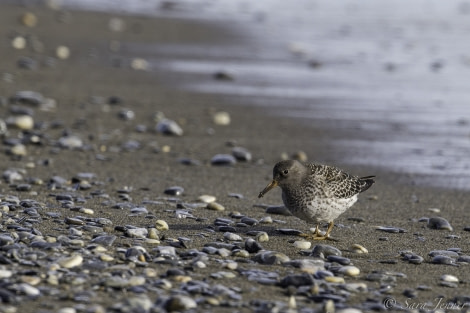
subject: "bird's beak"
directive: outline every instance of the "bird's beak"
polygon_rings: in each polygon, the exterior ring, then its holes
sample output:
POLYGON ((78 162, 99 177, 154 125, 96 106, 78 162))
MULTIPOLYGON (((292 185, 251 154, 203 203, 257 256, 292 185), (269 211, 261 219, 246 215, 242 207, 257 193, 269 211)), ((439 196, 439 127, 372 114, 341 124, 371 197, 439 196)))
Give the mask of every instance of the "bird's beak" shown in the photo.
POLYGON ((260 198, 262 197, 273 188, 277 186, 278 186, 278 182, 275 180, 271 180, 273 181, 269 184, 259 193, 258 198, 260 198))

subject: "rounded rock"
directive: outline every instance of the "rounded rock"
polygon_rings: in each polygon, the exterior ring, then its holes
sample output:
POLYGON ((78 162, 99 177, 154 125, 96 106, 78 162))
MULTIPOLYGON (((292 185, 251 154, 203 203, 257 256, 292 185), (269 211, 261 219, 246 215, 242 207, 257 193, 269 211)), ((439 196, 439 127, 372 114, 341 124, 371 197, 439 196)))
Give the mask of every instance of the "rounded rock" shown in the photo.
POLYGON ((164 190, 164 193, 168 195, 177 196, 181 196, 184 192, 184 188, 179 186, 172 186, 174 187, 170 187, 164 190))
POLYGON ((360 269, 355 266, 351 266, 345 266, 339 269, 339 273, 344 274, 344 275, 354 277, 359 275, 360 273, 360 269))
POLYGON ((305 250, 310 249, 312 244, 310 241, 301 240, 299 241, 295 241, 293 244, 295 248, 305 250))
POLYGON ((225 209, 226 208, 222 205, 216 202, 212 202, 207 204, 206 209, 212 210, 215 211, 224 211, 225 209))
POLYGON ((207 195, 200 195, 202 196, 198 197, 198 200, 205 203, 209 203, 214 202, 216 201, 216 197, 215 196, 207 195))
POLYGON ((213 116, 213 118, 214 124, 224 126, 226 126, 230 124, 231 120, 229 113, 222 111, 218 112, 216 112, 213 116))
POLYGON ((440 277, 440 279, 441 281, 457 283, 459 282, 459 280, 456 276, 447 274, 445 274, 440 277))
POLYGON ((165 309, 169 312, 184 311, 197 308, 197 304, 196 301, 191 298, 187 296, 181 295, 176 295, 167 300, 165 304, 165 309))
POLYGON ((237 162, 234 156, 227 154, 216 154, 213 158, 212 156, 211 163, 212 165, 223 166, 228 166, 235 165, 237 162))
POLYGON ((368 252, 368 251, 364 246, 357 244, 353 244, 351 247, 351 251, 358 254, 367 254, 368 252))
POLYGON ((234 147, 232 150, 232 155, 239 161, 241 161, 248 162, 252 160, 252 154, 246 148, 240 147, 234 147))
POLYGON ((269 240, 269 235, 265 232, 259 232, 256 236, 256 240, 259 242, 268 242, 269 240))
POLYGON ((169 119, 164 118, 157 123, 156 130, 161 133, 165 135, 183 136, 183 131, 181 127, 174 121, 169 119))
POLYGON ((61 267, 66 268, 71 268, 76 267, 81 265, 83 261, 83 257, 80 255, 76 254, 69 257, 66 257, 61 259, 57 262, 61 267))
POLYGON ((157 220, 155 223, 155 228, 159 231, 164 231, 169 230, 169 226, 166 221, 162 220, 157 220))
POLYGON ((428 221, 428 222, 427 226, 432 229, 445 230, 453 231, 453 229, 449 222, 445 219, 441 217, 431 217, 428 221))
POLYGON ((312 250, 311 255, 314 257, 319 257, 324 259, 328 257, 330 255, 334 255, 341 256, 342 254, 340 250, 332 246, 323 244, 320 244, 315 246, 312 250))

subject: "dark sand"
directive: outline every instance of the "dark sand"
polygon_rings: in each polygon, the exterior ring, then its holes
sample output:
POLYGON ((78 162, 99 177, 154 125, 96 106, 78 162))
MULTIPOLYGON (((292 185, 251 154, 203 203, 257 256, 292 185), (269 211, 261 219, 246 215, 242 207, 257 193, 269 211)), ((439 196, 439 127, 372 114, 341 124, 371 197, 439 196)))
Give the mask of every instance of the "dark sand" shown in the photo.
MULTIPOLYGON (((127 186, 132 187, 132 202, 138 204, 147 199, 156 200, 162 197, 165 188, 175 185, 185 187, 183 201, 191 202, 203 194, 214 195, 227 210, 220 213, 202 209, 195 211, 194 215, 205 220, 177 219, 161 205, 145 205, 159 219, 167 220, 170 230, 165 233, 167 238, 188 237, 193 239, 192 247, 200 249, 205 243, 221 239, 223 233, 213 233, 209 239, 195 236, 213 223, 215 218, 237 211, 257 219, 265 216, 264 209, 254 206, 260 204, 281 204, 280 189, 273 191, 260 200, 256 197, 269 181, 272 167, 282 154, 303 150, 312 162, 330 163, 334 152, 328 144, 329 135, 312 126, 301 125, 294 120, 267 117, 261 109, 216 95, 203 95, 179 91, 171 85, 186 78, 150 71, 137 71, 130 69, 125 43, 155 42, 170 43, 244 40, 229 29, 182 20, 123 17, 130 29, 120 33, 109 32, 107 25, 110 15, 84 12, 71 12, 67 23, 57 22, 57 12, 40 7, 25 8, 3 4, 0 11, 2 59, 1 72, 14 74, 13 83, 0 81, 0 95, 7 98, 22 90, 32 90, 57 100, 57 109, 53 113, 35 110, 34 121, 48 125, 53 121, 60 121, 63 126, 42 131, 53 141, 59 139, 65 130, 82 138, 90 148, 82 151, 58 150, 50 144, 36 146, 28 145, 28 155, 20 160, 14 160, 5 153, 0 154, 2 171, 11 168, 25 168, 30 161, 37 166, 27 169, 27 177, 38 177, 46 181, 55 174, 69 179, 81 172, 95 173, 98 181, 103 183, 81 193, 87 197, 92 190, 104 190, 112 200, 119 202, 117 190, 127 186), (230 153, 231 147, 226 144, 232 140, 251 151, 255 161, 230 167, 210 166, 210 160, 216 153, 230 153), (152 116, 158 111, 179 122, 186 133, 181 137, 169 137, 155 133, 152 116), (12 49, 10 39, 14 33, 38 37, 45 45, 43 53, 12 49), (46 58, 53 55, 55 47, 62 44, 70 47, 71 57, 51 67, 44 66, 46 58), (39 20, 37 27, 28 28, 18 23, 18 17, 27 10, 34 12, 39 20), (228 111, 233 122, 228 126, 213 125, 211 113, 215 111, 228 111), (39 67, 35 70, 18 69, 17 61, 20 56, 28 56, 38 61, 39 67), (108 98, 114 96, 121 98, 123 103, 109 106, 90 102, 91 96, 108 98), (130 139, 138 140, 143 146, 136 151, 123 151, 117 148, 130 139), (132 109, 136 115, 135 120, 125 121, 118 118, 118 112, 124 108, 132 109), (107 49, 109 40, 118 40, 124 43, 121 52, 113 53, 107 49), (200 166, 184 166, 177 161, 184 156, 202 161, 200 166), (160 148, 166 145, 172 147, 169 153, 153 151, 155 142, 160 148), (134 130, 137 124, 147 125, 148 131, 140 134, 134 130), (245 195, 243 199, 228 197, 229 192, 245 195), (107 157, 104 161, 96 159, 97 154, 107 157), (208 135, 207 128, 214 128, 214 134, 208 135), (49 166, 41 165, 43 160, 49 160, 49 166), (313 136, 319 139, 311 145, 313 136)), ((470 254, 470 233, 463 228, 470 225, 470 198, 466 192, 428 188, 415 185, 413 175, 399 175, 365 167, 357 168, 335 164, 358 176, 377 175, 376 184, 361 197, 357 204, 338 219, 332 234, 338 242, 324 242, 339 248, 362 272, 357 278, 345 277, 346 282, 365 282, 371 292, 352 294, 346 306, 356 306, 368 299, 384 298, 378 282, 365 281, 365 276, 374 271, 390 271, 403 273, 389 295, 401 303, 437 303, 436 297, 443 297, 444 302, 450 302, 458 295, 470 296, 470 265, 451 266, 431 264, 427 253, 435 249, 461 248, 462 254, 470 254), (454 228, 453 232, 428 229, 418 218, 437 215, 446 218, 454 228), (400 259, 401 250, 410 250, 426 259, 424 263, 416 266, 400 259), (438 286, 442 274, 451 274, 460 278, 459 288, 438 286), (406 233, 393 234, 376 231, 375 227, 388 225, 406 229, 406 233), (417 292, 417 297, 411 300, 402 291, 416 288, 421 285, 428 285, 432 290, 417 292), (352 244, 359 244, 368 248, 369 254, 354 254, 348 251, 352 244), (428 208, 440 208, 442 213, 431 213, 428 208), (364 222, 354 222, 349 218, 362 218, 364 222), (447 235, 456 235, 460 239, 448 239, 447 235), (379 237, 388 237, 389 241, 380 241, 379 237)), ((303 257, 292 244, 296 237, 278 234, 277 227, 307 230, 309 226, 293 217, 272 216, 288 223, 257 226, 238 230, 240 235, 249 230, 265 230, 271 239, 262 244, 265 249, 283 252, 293 259, 303 257)), ((235 311, 251 312, 249 304, 252 299, 288 301, 286 290, 275 286, 264 286, 238 276, 220 283, 241 288, 244 306, 235 311)), ((151 226, 155 220, 142 217, 129 217, 127 210, 116 210, 102 204, 103 199, 93 197, 84 206, 95 210, 95 216, 110 218, 115 225, 151 226)), ((62 192, 47 190, 47 184, 33 187, 37 195, 17 192, 13 187, 2 181, 1 194, 33 199, 48 204, 48 210, 72 217, 80 214, 60 207, 50 195, 62 192)), ((45 296, 15 304, 19 312, 56 311, 58 307, 72 306, 77 303, 67 298, 72 290, 65 290, 62 296, 45 296)), ((35 227, 45 236, 55 236, 68 233, 67 226, 45 219, 35 227)), ((125 291, 103 289, 93 301, 107 307, 127 296, 125 291)), ((284 274, 298 271, 292 268, 240 263, 240 267, 255 267, 284 274)), ((193 279, 203 280, 206 274, 224 269, 211 267, 190 272, 193 279)), ((322 304, 313 302, 305 297, 297 297, 297 307, 321 308, 322 304)), ((233 308, 199 306, 199 311, 233 312, 233 308)), ((124 237, 113 244, 118 247, 132 245, 132 239, 124 237)), ((148 264, 162 274, 170 266, 148 264)), ((9 105, 2 105, 1 116, 9 116, 9 105)), ((32 268, 14 265, 15 270, 21 272, 32 268)), ((119 236, 123 233, 110 231, 119 236)), ((149 294, 152 299, 158 296, 149 294)))

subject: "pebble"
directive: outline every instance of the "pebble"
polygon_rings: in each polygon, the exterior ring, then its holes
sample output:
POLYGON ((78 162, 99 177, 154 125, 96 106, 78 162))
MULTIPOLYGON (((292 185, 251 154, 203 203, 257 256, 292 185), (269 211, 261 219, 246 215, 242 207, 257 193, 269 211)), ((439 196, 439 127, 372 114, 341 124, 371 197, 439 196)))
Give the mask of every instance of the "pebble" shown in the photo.
POLYGON ((445 230, 453 231, 453 229, 449 222, 445 219, 441 217, 433 217, 429 218, 427 226, 432 229, 445 230))
POLYGON ((368 250, 364 247, 361 245, 357 244, 353 244, 350 249, 352 252, 360 254, 367 254, 368 252, 368 250))
POLYGON ((168 195, 177 196, 181 196, 184 192, 184 188, 183 188, 179 186, 172 186, 174 187, 170 187, 164 190, 164 193, 168 195))
MULTIPOLYGON (((149 69, 149 63, 146 59, 140 58, 133 58, 130 65, 132 69, 137 70, 142 70, 144 71, 149 69)), ((179 134, 178 136, 180 136, 179 134)))
POLYGON ((234 156, 227 154, 216 154, 216 155, 212 157, 211 162, 212 165, 221 166, 228 166, 235 165, 237 162, 234 156))
POLYGON ((71 268, 79 266, 83 263, 83 258, 81 255, 77 254, 76 254, 69 257, 66 257, 59 260, 57 262, 61 267, 66 268, 71 268))
POLYGON ((56 48, 56 56, 60 59, 64 60, 69 58, 70 56, 70 50, 67 46, 61 45, 56 48))
POLYGON ((265 250, 258 252, 253 258, 254 261, 259 263, 261 264, 276 265, 280 265, 289 261, 290 261, 290 258, 286 255, 282 253, 274 251, 268 251, 265 250))
POLYGON ((377 230, 389 233, 405 233, 408 232, 404 229, 390 226, 379 226, 375 228, 377 230))
POLYGON ((161 133, 165 135, 182 136, 183 134, 183 130, 175 121, 168 119, 165 118, 160 120, 157 124, 156 128, 157 132, 161 133))
POLYGON ((222 111, 214 113, 213 118, 213 120, 214 124, 224 126, 230 125, 231 121, 231 118, 229 113, 227 112, 222 111))
POLYGON ((72 135, 70 136, 66 136, 59 138, 58 143, 60 147, 68 149, 78 149, 83 147, 83 141, 78 136, 74 136, 72 135))
POLYGON ((459 282, 459 280, 456 276, 447 274, 443 275, 440 278, 441 281, 457 283, 459 282))
POLYGON ((423 263, 424 259, 424 258, 418 255, 411 253, 404 253, 403 255, 402 253, 403 260, 407 261, 410 263, 415 264, 419 264, 423 263))
POLYGON ((211 202, 207 204, 206 209, 212 210, 215 211, 224 211, 225 209, 226 208, 222 205, 216 202, 211 202))
POLYGON ((351 264, 351 260, 348 258, 336 255, 329 255, 327 258, 328 261, 330 262, 334 262, 338 263, 342 265, 347 265, 351 264))
POLYGON ((133 238, 146 238, 146 237, 148 234, 148 230, 145 228, 130 228, 125 231, 126 236, 133 238))
POLYGON ((11 42, 12 47, 16 49, 21 50, 25 48, 27 43, 26 39, 22 36, 15 36, 11 42))
POLYGON ((355 266, 348 265, 348 266, 341 267, 338 272, 344 275, 354 277, 359 275, 360 273, 360 269, 355 266))
POLYGON ((30 130, 34 128, 34 121, 32 117, 28 115, 21 115, 13 117, 7 119, 6 122, 9 126, 12 126, 22 130, 30 130))
POLYGON ((223 236, 224 239, 230 241, 241 241, 243 240, 242 237, 237 234, 236 234, 229 232, 225 232, 223 236))
POLYGON ((193 299, 190 297, 182 295, 175 295, 166 301, 165 305, 165 309, 169 312, 179 312, 197 308, 197 302, 193 299))
POLYGON ((256 240, 259 242, 268 242, 269 240, 269 235, 265 232, 259 232, 256 236, 256 240))
POLYGON ((435 264, 453 265, 455 265, 455 259, 452 258, 448 256, 442 255, 437 255, 433 257, 432 258, 431 262, 435 264))
POLYGON ((246 148, 240 147, 234 147, 232 150, 232 154, 236 159, 237 161, 248 162, 252 160, 252 154, 246 148))
POLYGON ((35 27, 37 23, 38 20, 35 14, 31 12, 27 12, 23 14, 20 19, 22 24, 25 26, 30 27, 35 27))
POLYGON ((316 244, 312 250, 310 255, 314 257, 318 257, 324 259, 331 255, 341 256, 342 254, 340 250, 332 246, 324 244, 318 244, 317 246, 316 244))
POLYGON ((311 248, 312 243, 309 241, 302 240, 298 241, 294 241, 293 245, 294 245, 295 248, 300 249, 306 250, 311 248))
POLYGON ((215 196, 207 195, 202 195, 198 197, 198 200, 205 203, 209 203, 214 202, 216 201, 216 197, 215 196))
POLYGON ((38 62, 35 60, 29 57, 20 57, 17 62, 18 67, 22 69, 31 70, 36 70, 38 66, 38 62))
POLYGON ((162 220, 157 220, 155 223, 155 228, 159 231, 164 231, 169 230, 169 226, 166 221, 162 220))
POLYGON ((251 238, 248 238, 245 242, 245 247, 244 245, 245 250, 249 252, 250 253, 256 253, 262 250, 263 250, 263 248, 261 244, 255 240, 251 238))

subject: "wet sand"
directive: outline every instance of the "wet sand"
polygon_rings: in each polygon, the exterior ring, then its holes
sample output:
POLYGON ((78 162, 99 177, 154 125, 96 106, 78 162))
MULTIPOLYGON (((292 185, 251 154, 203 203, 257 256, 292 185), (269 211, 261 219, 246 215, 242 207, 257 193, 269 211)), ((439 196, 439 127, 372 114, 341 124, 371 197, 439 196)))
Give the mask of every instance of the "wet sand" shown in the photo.
MULTIPOLYGON (((66 23, 56 21, 59 13, 42 7, 23 7, 3 5, 0 11, 2 35, 2 73, 13 74, 13 82, 0 81, 0 95, 6 99, 23 90, 36 91, 57 101, 57 108, 52 112, 44 112, 35 108, 34 119, 45 144, 27 146, 27 155, 19 159, 2 152, 2 171, 11 168, 25 168, 27 177, 37 177, 45 181, 44 185, 33 185, 30 192, 16 192, 16 185, 3 181, 0 186, 2 195, 15 195, 22 199, 33 199, 44 204, 48 208, 40 212, 42 220, 33 226, 45 236, 56 237, 69 234, 69 226, 47 217, 46 212, 59 212, 64 218, 81 215, 60 206, 51 195, 66 193, 66 190, 49 190, 47 182, 54 174, 69 179, 83 172, 95 173, 91 190, 77 191, 88 200, 83 206, 94 210, 94 217, 108 218, 116 225, 151 226, 157 218, 167 221, 170 229, 164 233, 162 241, 183 236, 192 239, 191 248, 200 250, 206 243, 221 240, 223 232, 210 233, 209 238, 198 236, 219 217, 229 217, 230 212, 237 212, 258 219, 267 215, 260 204, 281 205, 280 190, 272 191, 260 200, 256 197, 269 181, 272 169, 283 153, 291 154, 299 150, 306 151, 310 161, 326 163, 335 158, 327 140, 333 135, 311 125, 303 125, 292 119, 275 118, 247 103, 234 103, 220 95, 202 95, 172 88, 172 83, 186 78, 152 71, 131 70, 125 44, 119 52, 109 52, 109 40, 135 43, 153 41, 165 43, 176 42, 242 40, 237 33, 229 29, 183 20, 121 17, 130 28, 118 33, 110 32, 107 25, 110 15, 85 12, 68 12, 66 23), (199 220, 174 218, 172 205, 150 204, 146 206, 153 217, 131 216, 127 210, 112 209, 105 201, 122 202, 117 191, 130 186, 131 203, 138 204, 167 197, 162 191, 176 184, 186 190, 180 198, 183 202, 193 202, 202 194, 213 195, 227 209, 221 213, 198 208, 192 212, 199 220), (255 160, 229 167, 211 166, 209 160, 217 153, 230 153, 233 142, 248 149, 255 160), (164 136, 155 132, 154 114, 160 112, 179 123, 185 132, 182 137, 164 136), (9 42, 15 34, 37 37, 44 45, 44 52, 35 52, 30 49, 14 50, 9 42), (57 148, 54 142, 65 133, 79 136, 86 146, 78 151, 57 148), (69 59, 56 61, 51 67, 45 65, 58 45, 67 45, 72 53, 69 59), (17 17, 29 10, 38 16, 38 24, 31 28, 20 25, 17 17), (214 125, 211 114, 216 111, 229 111, 232 123, 227 126, 214 125), (38 61, 35 70, 19 69, 17 61, 23 55, 38 61), (122 149, 122 144, 132 139, 142 144, 135 152, 122 149), (125 121, 117 115, 123 108, 135 111, 135 119, 125 121), (179 158, 190 158, 201 161, 200 166, 186 166, 179 162, 179 158), (91 192, 98 190, 109 197, 92 197, 91 192), (136 132, 136 125, 147 125, 147 132, 136 132), (111 96, 122 100, 116 104, 108 104, 111 96), (243 194, 243 199, 228 197, 229 193, 243 194)), ((332 235, 338 242, 324 242, 339 249, 362 271, 357 277, 345 277, 346 282, 362 282, 367 284, 369 291, 352 294, 340 307, 361 307, 369 299, 392 297, 407 310, 411 303, 428 303, 427 308, 435 308, 437 296, 450 303, 457 296, 470 296, 470 271, 468 263, 457 266, 432 264, 428 252, 460 247, 462 255, 470 255, 470 232, 463 229, 470 226, 470 197, 463 191, 437 189, 416 185, 413 175, 400 175, 365 166, 357 167, 335 164, 358 176, 377 175, 376 184, 360 197, 359 202, 337 220, 332 235), (387 284, 365 279, 373 271, 387 271, 399 273, 395 284, 386 292, 380 288, 387 284), (441 215, 451 223, 453 231, 429 229, 419 218, 441 215), (402 260, 400 251, 410 250, 424 258, 424 263, 416 265, 402 260), (456 289, 439 285, 442 274, 453 274, 460 279, 456 289), (387 233, 376 230, 375 226, 392 226, 405 229, 405 233, 387 233), (349 251, 352 244, 360 244, 368 249, 368 254, 356 254, 349 251), (417 296, 411 300, 407 289, 415 290, 417 296), (429 290, 416 290, 421 285, 430 286, 429 290), (430 208, 440 208, 440 213, 431 213, 430 208)), ((270 240, 261 244, 265 249, 284 253, 292 259, 306 258, 292 244, 296 237, 277 233, 276 228, 294 228, 306 231, 310 226, 292 217, 272 215, 273 219, 286 222, 237 229, 237 233, 246 239, 246 231, 261 230, 269 234, 270 240)), ((216 283, 242 289, 243 304, 235 310, 251 313, 254 300, 288 302, 287 289, 252 282, 240 275, 216 283)), ((74 287, 61 284, 61 294, 43 294, 34 300, 21 295, 22 302, 6 304, 20 312, 57 312, 58 308, 78 305, 72 296, 74 287)), ((85 285, 77 288, 85 290, 93 289, 99 296, 90 300, 108 309, 117 301, 129 296, 129 291, 85 285)), ((239 267, 256 268, 281 274, 298 273, 298 269, 274 265, 246 264, 240 263, 239 267)), ((113 229, 109 232, 119 237, 114 244, 115 248, 141 244, 150 252, 155 246, 124 237, 121 232, 113 229)), ((191 271, 193 279, 215 281, 205 275, 224 269, 215 265, 191 271)), ((322 305, 305 296, 297 295, 297 308, 321 309, 322 305)), ((196 311, 230 312, 235 308, 206 305, 199 305, 196 311)), ((37 269, 15 263, 5 266, 20 274, 37 269)), ((162 276, 172 265, 148 264, 162 276)), ((9 103, 1 106, 1 117, 11 116, 9 103)), ((26 215, 19 210, 8 213, 17 218, 26 215)), ((16 137, 20 131, 12 129, 8 137, 16 137)), ((147 297, 156 300, 159 296, 149 291, 147 297)), ((41 281, 37 287, 47 287, 47 282, 41 281)), ((11 232, 4 227, 0 233, 11 232)))

